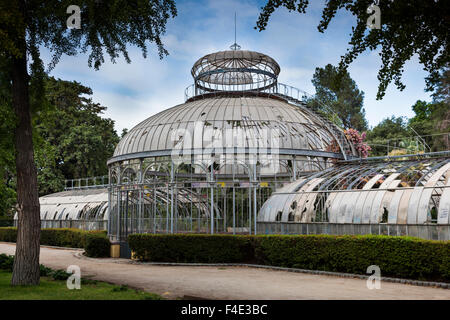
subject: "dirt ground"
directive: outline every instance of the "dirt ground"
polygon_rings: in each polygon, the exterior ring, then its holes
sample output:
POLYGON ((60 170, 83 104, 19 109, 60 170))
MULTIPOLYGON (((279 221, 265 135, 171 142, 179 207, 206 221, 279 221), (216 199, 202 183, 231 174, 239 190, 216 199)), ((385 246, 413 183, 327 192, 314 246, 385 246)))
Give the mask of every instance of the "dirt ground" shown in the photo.
MULTIPOLYGON (((450 300, 450 290, 446 289, 385 282, 381 282, 381 289, 369 290, 366 285, 366 280, 331 276, 317 275, 244 267, 205 267, 183 266, 161 266, 137 264, 130 264, 124 259, 95 259, 79 257, 82 251, 47 248, 41 247, 40 263, 55 269, 66 269, 70 265, 79 265, 83 277, 89 276, 94 279, 141 289, 160 294, 168 299, 185 298, 218 299, 238 300, 243 299, 267 300, 276 299, 286 300, 293 299, 297 300, 306 299, 445 299, 450 300)), ((0 243, 0 253, 15 254, 15 244, 0 243)))

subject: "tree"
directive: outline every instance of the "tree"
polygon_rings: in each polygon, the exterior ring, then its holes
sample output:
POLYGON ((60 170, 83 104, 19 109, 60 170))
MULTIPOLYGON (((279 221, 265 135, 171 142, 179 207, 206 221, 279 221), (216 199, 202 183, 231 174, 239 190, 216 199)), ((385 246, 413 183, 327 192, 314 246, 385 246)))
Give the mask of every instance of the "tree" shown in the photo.
POLYGON ((46 98, 49 107, 36 116, 33 122, 35 130, 35 150, 38 173, 39 194, 43 195, 63 190, 65 179, 74 179, 91 176, 99 176, 106 175, 108 171, 106 162, 113 154, 115 147, 120 140, 114 128, 114 121, 110 119, 105 119, 100 116, 106 108, 92 101, 92 90, 76 82, 65 81, 48 77, 45 81, 46 98))
MULTIPOLYGON (((92 90, 76 82, 57 80, 51 77, 45 79, 45 99, 46 109, 42 108, 33 118, 33 141, 38 183, 39 196, 64 190, 64 179, 74 179, 89 176, 107 175, 106 161, 112 156, 115 146, 120 141, 114 129, 114 122, 110 119, 104 119, 99 116, 106 108, 92 102, 86 95, 92 95, 92 90), (75 154, 77 161, 71 161, 75 154), (80 136, 78 132, 84 133, 80 136)), ((0 216, 12 214, 11 210, 15 204, 16 191, 15 193, 14 147, 13 142, 14 118, 10 106, 0 104, 0 216)), ((6 85, 3 81, 0 85, 6 85)), ((5 98, 9 95, 5 94, 5 98)))
MULTIPOLYGON (((432 95, 433 99, 433 102, 443 102, 447 104, 448 105, 450 105, 450 67, 446 66, 441 70, 437 76, 437 78, 433 80, 433 84, 432 88, 434 91, 432 95)), ((427 90, 430 91, 432 90, 427 90)))
POLYGON ((374 151, 374 155, 385 155, 387 149, 399 148, 404 153, 413 153, 427 151, 435 151, 450 150, 450 144, 449 134, 450 128, 450 112, 449 99, 450 101, 449 80, 450 73, 448 66, 439 72, 439 77, 434 80, 434 91, 432 95, 434 101, 428 102, 419 100, 411 107, 415 114, 412 118, 408 119, 401 117, 396 118, 393 116, 384 120, 367 133, 368 141, 374 151))
POLYGON ((432 151, 438 151, 447 150, 450 148, 448 134, 450 127, 450 110, 449 105, 444 102, 445 101, 428 103, 427 102, 418 100, 412 107, 413 111, 415 112, 415 116, 409 120, 408 125, 414 129, 416 134, 420 135, 432 151))
POLYGON ((364 93, 359 90, 354 80, 350 76, 346 70, 343 75, 339 75, 338 69, 330 64, 322 68, 316 68, 312 81, 316 90, 315 99, 310 99, 308 103, 310 107, 327 115, 327 110, 323 110, 321 102, 329 107, 336 113, 345 129, 353 128, 359 131, 367 130, 367 121, 365 118, 365 112, 363 105, 364 93))
POLYGON ((123 128, 122 130, 121 137, 122 138, 128 133, 128 129, 127 128, 123 128))
POLYGON ((383 119, 380 123, 373 128, 367 132, 367 142, 370 146, 372 150, 371 155, 374 156, 382 156, 387 154, 388 148, 393 149, 396 142, 403 138, 407 137, 411 135, 410 130, 408 130, 408 123, 406 117, 398 117, 392 116, 392 117, 383 119), (394 142, 387 142, 391 140, 394 142))
POLYGON ((444 102, 430 103, 419 100, 412 106, 415 116, 407 120, 405 117, 395 117, 387 118, 382 121, 376 126, 367 132, 367 141, 373 151, 371 155, 382 156, 395 149, 401 150, 405 153, 415 153, 427 151, 437 151, 448 150, 450 147, 448 134, 450 126, 450 108, 444 102))
POLYGON ((433 150, 450 150, 450 78, 450 68, 447 64, 440 72, 434 80, 432 88, 435 90, 432 95, 434 104, 436 104, 432 116, 435 121, 435 130, 439 133, 444 133, 444 134, 433 139, 433 150))
MULTIPOLYGON (((10 216, 12 213, 12 209, 16 202, 15 179, 14 135, 15 119, 14 112, 11 107, 10 90, 10 85, 7 78, 5 78, 5 74, 0 72, 0 216, 10 216)), ((5 60, 0 58, 0 71, 5 60)))
MULTIPOLYGON (((46 108, 41 108, 40 112, 33 117, 33 141, 39 193, 40 196, 64 190, 64 180, 92 176, 102 176, 108 173, 106 162, 113 154, 115 146, 120 140, 114 128, 114 122, 110 119, 103 119, 100 115, 106 108, 95 103, 87 96, 92 95, 92 90, 76 82, 57 80, 52 77, 45 77, 45 100, 46 108)), ((0 107, 0 117, 1 121, 0 130, 0 216, 5 215, 11 216, 16 201, 14 159, 14 147, 12 143, 14 124, 12 120, 10 107, 0 107)))
POLYGON ((45 1, 31 0, 9 0, 0 2, 0 59, 5 60, 3 75, 9 75, 11 82, 12 105, 17 119, 14 136, 17 185, 18 232, 12 280, 12 285, 39 285, 39 255, 40 223, 37 173, 34 159, 31 114, 39 108, 43 91, 43 80, 44 72, 39 50, 43 47, 48 48, 52 53, 52 67, 58 62, 63 54, 74 55, 81 53, 88 53, 88 65, 98 69, 104 61, 104 50, 108 54, 113 62, 122 54, 127 62, 131 62, 126 48, 129 43, 140 48, 146 58, 148 42, 156 44, 160 58, 167 54, 161 39, 168 19, 177 15, 174 0, 157 0, 153 1, 135 0, 100 0, 96 1, 84 0, 77 1, 81 11, 81 29, 67 29, 67 9, 73 2, 69 0, 49 0, 45 1), (32 76, 29 76, 28 65, 32 76))
MULTIPOLYGON (((423 66, 424 70, 428 72, 427 83, 428 90, 433 90, 440 69, 449 64, 450 58, 448 43, 449 39, 450 21, 447 14, 450 10, 450 2, 446 0, 386 1, 378 1, 381 14, 381 29, 368 29, 367 20, 372 13, 367 12, 368 8, 375 2, 371 0, 327 0, 322 13, 322 18, 318 26, 318 31, 322 33, 326 30, 338 11, 343 8, 357 18, 356 26, 352 28, 351 40, 349 42, 350 47, 342 57, 339 66, 340 70, 346 70, 351 63, 364 51, 381 49, 381 54, 382 65, 378 73, 379 84, 378 88, 377 99, 382 99, 389 84, 393 81, 399 90, 403 90, 405 87, 401 80, 405 63, 415 55, 418 55, 419 61, 423 66)), ((270 17, 277 8, 284 7, 290 11, 296 11, 300 13, 305 13, 310 1, 306 0, 268 0, 261 12, 255 28, 261 31, 266 29, 270 17)))

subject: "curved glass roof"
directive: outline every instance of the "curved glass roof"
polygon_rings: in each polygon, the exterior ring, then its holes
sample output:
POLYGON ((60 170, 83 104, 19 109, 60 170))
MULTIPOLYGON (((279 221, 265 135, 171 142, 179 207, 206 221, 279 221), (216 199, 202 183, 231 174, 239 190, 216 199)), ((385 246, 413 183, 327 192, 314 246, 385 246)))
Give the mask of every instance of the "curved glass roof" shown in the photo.
MULTIPOLYGON (((87 189, 64 191, 43 196, 39 198, 40 206, 40 216, 41 220, 108 220, 108 190, 105 188, 94 188, 92 189, 87 189)), ((17 219, 17 215, 16 213, 15 219, 17 219)))
POLYGON ((415 159, 395 161, 362 161, 342 163, 321 172, 298 180, 289 184, 278 190, 266 201, 259 212, 258 221, 265 222, 285 221, 304 222, 319 222, 368 224, 379 223, 404 224, 421 224, 425 223, 450 224, 450 157, 445 157, 425 159, 420 157, 415 159))
POLYGON ((279 99, 263 97, 214 97, 185 103, 163 111, 145 120, 136 126, 119 142, 109 163, 117 161, 145 156, 159 156, 170 155, 171 150, 178 145, 183 144, 183 149, 204 149, 212 146, 212 138, 216 141, 215 145, 227 146, 250 148, 261 143, 260 139, 266 139, 263 132, 265 128, 277 135, 280 154, 287 152, 315 156, 311 151, 322 152, 315 155, 340 158, 340 155, 327 151, 327 147, 333 138, 330 128, 323 124, 310 110, 293 105, 279 99), (243 140, 230 140, 230 136, 242 136, 243 140))

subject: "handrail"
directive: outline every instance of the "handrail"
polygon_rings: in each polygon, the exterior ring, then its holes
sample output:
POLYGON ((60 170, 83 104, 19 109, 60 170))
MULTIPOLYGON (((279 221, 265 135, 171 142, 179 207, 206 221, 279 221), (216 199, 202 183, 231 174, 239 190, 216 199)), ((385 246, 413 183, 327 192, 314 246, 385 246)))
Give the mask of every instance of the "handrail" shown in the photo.
MULTIPOLYGON (((304 91, 295 87, 281 83, 277 82, 276 86, 266 86, 268 85, 262 81, 261 86, 248 90, 241 92, 262 92, 283 95, 299 101, 305 102, 307 98, 311 98, 311 95, 304 91)), ((192 84, 185 88, 184 96, 185 102, 191 98, 205 94, 215 92, 210 88, 208 92, 198 87, 196 88, 195 84, 192 84)), ((218 93, 227 92, 222 90, 215 91, 218 93)))
POLYGON ((104 188, 108 187, 109 183, 109 177, 106 175, 103 176, 90 177, 75 179, 71 179, 65 180, 64 190, 89 189, 94 188, 104 188))
MULTIPOLYGON (((264 83, 259 87, 250 90, 242 91, 243 93, 248 92, 260 92, 269 93, 295 101, 298 103, 306 103, 308 100, 313 98, 313 96, 305 91, 295 87, 285 84, 277 82, 275 86, 268 86, 264 83)), ((195 84, 192 84, 185 88, 184 96, 185 102, 190 99, 197 96, 201 96, 205 94, 215 93, 222 93, 227 92, 220 90, 214 91, 210 89, 207 91, 195 86, 195 84)), ((328 106, 320 101, 316 99, 321 106, 325 111, 333 116, 337 114, 328 106)))

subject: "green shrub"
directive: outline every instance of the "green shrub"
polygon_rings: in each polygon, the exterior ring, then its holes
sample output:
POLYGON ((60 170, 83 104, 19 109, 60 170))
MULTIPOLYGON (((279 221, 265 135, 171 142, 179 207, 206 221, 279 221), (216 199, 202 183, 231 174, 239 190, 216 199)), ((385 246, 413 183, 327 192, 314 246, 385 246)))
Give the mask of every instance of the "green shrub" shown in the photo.
POLYGON ((209 263, 236 262, 247 261, 252 258, 250 238, 246 236, 218 235, 182 235, 178 234, 172 235, 148 234, 134 234, 129 236, 128 241, 130 247, 136 257, 141 260, 171 262, 186 262, 209 263))
POLYGON ((51 276, 51 275, 53 271, 52 269, 45 266, 41 264, 40 267, 40 276, 42 277, 47 276, 51 276))
MULTIPOLYGON (((88 256, 92 253, 95 257, 106 256, 109 256, 109 241, 107 237, 107 232, 103 230, 99 231, 85 231, 77 229, 71 229, 63 228, 59 229, 55 228, 56 229, 42 229, 41 232, 40 244, 42 245, 77 248, 84 248, 88 256), (97 238, 89 246, 89 250, 87 250, 88 239, 92 237, 97 238), (108 254, 105 255, 106 249, 106 243, 108 243, 108 254), (94 244, 98 244, 101 248, 96 249, 94 244), (101 238, 103 240, 97 240, 101 238)), ((17 238, 17 228, 13 227, 0 228, 0 241, 9 242, 16 242, 17 238)))
POLYGON ((382 276, 450 282, 450 241, 435 241, 406 237, 381 236, 369 235, 355 236, 347 235, 343 236, 321 235, 269 235, 247 236, 217 235, 172 235, 134 234, 129 236, 128 241, 131 250, 135 253, 135 257, 140 260, 165 262, 216 263, 251 262, 264 265, 360 274, 366 274, 367 267, 371 265, 378 265, 381 270, 382 276))
POLYGON ((85 250, 86 255, 90 257, 109 257, 110 255, 110 242, 108 238, 104 236, 96 234, 90 234, 92 235, 88 235, 86 239, 85 250))
POLYGON ((47 275, 50 276, 55 280, 67 280, 71 275, 72 274, 68 273, 64 270, 59 269, 57 270, 53 270, 47 275))
POLYGON ((13 271, 14 257, 15 256, 12 256, 4 254, 0 254, 0 270, 4 270, 12 272, 13 271))

